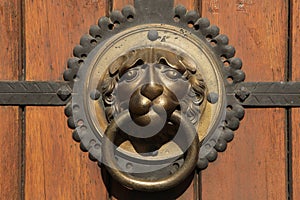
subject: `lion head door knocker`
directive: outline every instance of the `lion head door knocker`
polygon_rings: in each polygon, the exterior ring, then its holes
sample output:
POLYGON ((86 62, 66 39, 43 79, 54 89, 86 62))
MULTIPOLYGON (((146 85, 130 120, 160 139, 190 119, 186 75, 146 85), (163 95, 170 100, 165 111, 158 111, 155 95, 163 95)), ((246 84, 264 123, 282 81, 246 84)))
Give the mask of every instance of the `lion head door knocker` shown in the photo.
POLYGON ((74 48, 74 57, 69 60, 67 69, 64 74, 64 79, 73 83, 72 102, 65 109, 69 126, 74 129, 73 138, 80 143, 81 149, 88 152, 91 159, 102 164, 112 176, 124 186, 133 189, 143 191, 161 191, 175 187, 188 177, 195 168, 202 170, 217 158, 217 153, 225 150, 227 145, 233 138, 233 131, 237 129, 240 121, 244 115, 244 109, 236 100, 227 98, 226 93, 227 86, 238 83, 244 80, 245 76, 241 69, 242 64, 240 59, 234 57, 235 51, 233 47, 228 44, 228 37, 219 34, 219 29, 215 26, 211 26, 207 19, 200 18, 195 11, 188 11, 182 6, 173 7, 173 0, 156 0, 152 1, 142 0, 135 0, 135 5, 126 7, 121 11, 112 11, 110 16, 100 18, 99 25, 92 26, 89 34, 82 37, 79 45, 74 48))

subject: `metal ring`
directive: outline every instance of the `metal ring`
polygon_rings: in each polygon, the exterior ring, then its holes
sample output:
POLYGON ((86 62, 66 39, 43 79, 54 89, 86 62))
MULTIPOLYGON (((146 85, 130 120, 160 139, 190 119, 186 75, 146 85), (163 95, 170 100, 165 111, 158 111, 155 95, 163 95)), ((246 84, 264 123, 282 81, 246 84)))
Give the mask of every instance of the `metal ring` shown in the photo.
POLYGON ((187 150, 185 161, 181 167, 175 173, 160 179, 154 181, 150 181, 142 178, 134 177, 127 173, 122 171, 118 170, 118 165, 114 155, 115 145, 113 144, 120 129, 117 124, 120 124, 123 120, 125 121, 126 114, 122 113, 120 115, 117 119, 113 120, 107 128, 105 132, 106 137, 103 141, 103 147, 102 145, 104 163, 106 166, 107 170, 111 175, 115 179, 123 185, 128 188, 140 191, 152 192, 163 191, 174 187, 182 182, 192 173, 195 168, 197 163, 200 143, 195 130, 194 126, 183 116, 178 112, 174 112, 170 118, 170 121, 175 124, 180 124, 185 132, 188 139, 192 139, 192 143, 187 150), (120 121, 120 123, 116 123, 116 120, 120 121))

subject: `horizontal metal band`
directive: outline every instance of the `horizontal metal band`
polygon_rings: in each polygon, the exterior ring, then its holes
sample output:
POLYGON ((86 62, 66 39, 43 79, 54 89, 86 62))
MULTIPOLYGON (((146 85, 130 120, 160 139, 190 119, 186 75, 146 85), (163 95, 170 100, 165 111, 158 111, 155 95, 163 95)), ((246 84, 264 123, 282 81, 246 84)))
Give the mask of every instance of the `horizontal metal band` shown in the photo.
MULTIPOLYGON (((23 106, 59 106, 66 105, 71 98, 72 89, 69 82, 59 81, 56 82, 52 81, 0 81, 0 105, 23 106)), ((230 85, 226 87, 228 101, 233 102, 239 101, 244 107, 300 107, 300 82, 244 82, 233 85, 230 85)))
POLYGON ((234 101, 238 101, 245 107, 300 107, 300 82, 245 82, 234 85, 226 87, 227 93, 227 99, 232 102, 234 101))
POLYGON ((45 82, 35 81, 0 81, 0 105, 10 105, 15 106, 13 105, 25 106, 29 105, 34 106, 58 106, 65 105, 71 98, 71 94, 72 90, 68 82, 55 82, 49 81, 45 82))

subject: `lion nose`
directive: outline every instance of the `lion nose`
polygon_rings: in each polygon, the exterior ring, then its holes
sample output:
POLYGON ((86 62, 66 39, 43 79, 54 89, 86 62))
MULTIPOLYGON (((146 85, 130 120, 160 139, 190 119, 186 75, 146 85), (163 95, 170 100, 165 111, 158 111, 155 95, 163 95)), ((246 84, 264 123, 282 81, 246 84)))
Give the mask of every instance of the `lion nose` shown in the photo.
POLYGON ((163 93, 163 87, 159 84, 153 83, 149 83, 151 84, 146 84, 142 86, 141 90, 141 94, 146 97, 152 101, 153 100, 159 96, 163 93))

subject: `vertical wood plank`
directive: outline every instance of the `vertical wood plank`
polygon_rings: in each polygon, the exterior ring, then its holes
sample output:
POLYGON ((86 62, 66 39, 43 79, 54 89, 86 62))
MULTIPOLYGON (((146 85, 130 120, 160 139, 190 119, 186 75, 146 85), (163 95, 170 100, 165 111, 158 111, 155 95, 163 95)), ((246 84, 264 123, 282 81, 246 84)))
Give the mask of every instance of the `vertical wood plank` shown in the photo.
POLYGON ((1 148, 0 161, 0 190, 1 198, 6 199, 21 199, 21 149, 21 141, 20 120, 19 116, 18 107, 1 107, 0 112, 0 129, 1 127, 0 136, 0 144, 1 148))
POLYGON ((178 198, 176 199, 181 200, 191 200, 196 199, 196 195, 195 191, 198 190, 197 186, 195 184, 195 180, 196 182, 198 177, 195 173, 193 181, 183 194, 178 198))
MULTIPOLYGON (((21 161, 22 157, 21 150, 22 152, 22 134, 20 121, 19 108, 17 107, 0 107, 0 145, 1 149, 0 158, 0 193, 2 199, 21 199, 21 175, 22 165, 21 161)), ((17 80, 20 75, 21 63, 21 0, 7 0, 5 1, 0 1, 0 42, 1 46, 0 53, 0 80, 17 80)))
MULTIPOLYGON (((208 169, 203 172, 202 180, 203 194, 203 200, 220 198, 229 200, 250 199, 286 199, 286 188, 285 135, 284 129, 285 117, 285 113, 283 109, 247 109, 244 121, 242 121, 240 129, 236 133, 235 138, 224 154, 219 154, 218 160, 214 163, 210 165, 208 169)), ((237 48, 237 56, 242 58, 244 65, 243 69, 246 73, 246 81, 284 81, 284 75, 287 57, 287 47, 288 1, 246 0, 231 1, 229 0, 202 0, 202 8, 203 17, 209 18, 212 23, 218 25, 222 32, 229 36, 231 44, 237 48)))
POLYGON ((247 114, 240 129, 236 134, 235 138, 229 145, 225 153, 221 154, 215 163, 211 164, 207 170, 203 172, 202 184, 203 200, 217 199, 221 197, 225 200, 237 200, 241 199, 246 200, 259 199, 280 200, 286 198, 285 184, 286 178, 285 173, 285 166, 284 123, 284 117, 281 109, 266 109, 262 111, 261 109, 248 109, 247 114), (274 123, 270 126, 270 122, 274 119, 274 123), (261 116, 263 111, 264 116, 261 116))
POLYGON ((134 5, 134 0, 112 0, 113 4, 112 9, 115 10, 123 10, 121 9, 127 5, 134 5))
POLYGON ((174 4, 175 6, 180 5, 182 5, 186 7, 188 11, 189 10, 198 10, 199 8, 200 3, 199 2, 201 1, 197 0, 174 0, 174 4))
MULTIPOLYGON (((300 140, 300 109, 299 108, 295 109, 292 109, 292 138, 290 138, 292 141, 292 171, 293 191, 291 191, 294 199, 300 199, 300 146, 299 148, 300 140)), ((300 64, 300 41, 299 37, 300 33, 300 12, 299 14, 300 6, 300 2, 296 0, 292 0, 292 6, 291 21, 292 25, 291 27, 292 35, 291 40, 292 38, 292 50, 291 48, 292 54, 292 71, 293 81, 300 81, 300 68, 299 70, 300 64)))
MULTIPOLYGON (((26 111, 26 176, 25 199, 103 199, 106 195, 106 189, 102 181, 100 170, 97 165, 89 160, 87 154, 80 151, 79 145, 72 140, 71 131, 67 128, 66 119, 63 107, 28 107, 26 111)), ((106 4, 106 0, 68 0, 64 1, 58 0, 49 0, 45 1, 25 1, 26 59, 26 76, 27 80, 62 80, 62 74, 65 70, 67 59, 72 56, 73 48, 79 41, 81 36, 88 32, 90 25, 96 24, 98 19, 105 14, 106 4)))

